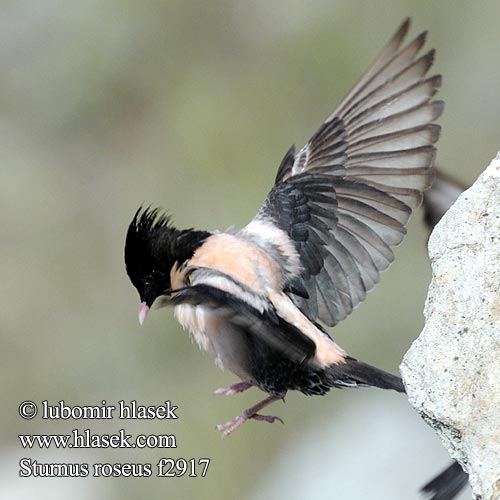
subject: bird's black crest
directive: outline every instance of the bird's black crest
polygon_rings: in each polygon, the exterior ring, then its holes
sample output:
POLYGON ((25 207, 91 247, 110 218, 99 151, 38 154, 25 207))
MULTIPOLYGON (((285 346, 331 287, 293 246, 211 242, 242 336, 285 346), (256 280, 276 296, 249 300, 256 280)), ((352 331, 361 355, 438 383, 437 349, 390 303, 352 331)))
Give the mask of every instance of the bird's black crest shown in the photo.
POLYGON ((134 228, 135 232, 139 235, 146 236, 159 229, 172 227, 170 214, 162 213, 161 208, 153 208, 149 207, 145 208, 141 206, 136 212, 130 226, 134 228))

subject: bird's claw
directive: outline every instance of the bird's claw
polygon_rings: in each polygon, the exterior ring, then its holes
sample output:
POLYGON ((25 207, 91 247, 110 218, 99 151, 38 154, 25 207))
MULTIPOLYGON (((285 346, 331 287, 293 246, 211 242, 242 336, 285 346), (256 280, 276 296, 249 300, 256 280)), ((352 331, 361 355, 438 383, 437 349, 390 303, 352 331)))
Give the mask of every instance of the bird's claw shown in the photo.
POLYGON ((280 417, 276 416, 264 415, 256 414, 251 417, 250 418, 255 420, 268 422, 269 423, 273 423, 276 421, 281 422, 279 423, 284 424, 284 422, 280 417))
POLYGON ((220 431, 224 437, 230 435, 244 423, 248 420, 253 420, 262 421, 266 422, 271 423, 278 421, 284 424, 284 421, 280 417, 276 416, 267 415, 263 415, 255 413, 255 414, 248 415, 242 414, 227 422, 216 426, 216 430, 220 431))

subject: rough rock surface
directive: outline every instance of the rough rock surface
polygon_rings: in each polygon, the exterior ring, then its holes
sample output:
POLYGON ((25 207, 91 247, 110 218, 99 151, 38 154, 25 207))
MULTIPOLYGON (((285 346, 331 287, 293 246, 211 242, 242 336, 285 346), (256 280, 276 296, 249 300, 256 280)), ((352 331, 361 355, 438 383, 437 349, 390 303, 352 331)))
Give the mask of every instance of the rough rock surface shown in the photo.
POLYGON ((470 480, 476 500, 500 499, 500 152, 472 187, 462 194, 436 227, 429 241, 429 249, 433 274, 424 311, 426 322, 424 329, 405 356, 401 370, 411 403, 427 423, 436 430, 451 456, 459 461, 470 475, 470 480))

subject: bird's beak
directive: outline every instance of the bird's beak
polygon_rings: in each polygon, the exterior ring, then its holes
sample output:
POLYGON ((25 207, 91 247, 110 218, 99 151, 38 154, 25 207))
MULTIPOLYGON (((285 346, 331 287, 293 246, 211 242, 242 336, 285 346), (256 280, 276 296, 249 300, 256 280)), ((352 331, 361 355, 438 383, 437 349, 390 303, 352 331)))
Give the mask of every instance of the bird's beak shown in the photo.
POLYGON ((146 318, 150 308, 149 308, 145 302, 141 302, 139 305, 138 317, 140 325, 142 325, 146 318))

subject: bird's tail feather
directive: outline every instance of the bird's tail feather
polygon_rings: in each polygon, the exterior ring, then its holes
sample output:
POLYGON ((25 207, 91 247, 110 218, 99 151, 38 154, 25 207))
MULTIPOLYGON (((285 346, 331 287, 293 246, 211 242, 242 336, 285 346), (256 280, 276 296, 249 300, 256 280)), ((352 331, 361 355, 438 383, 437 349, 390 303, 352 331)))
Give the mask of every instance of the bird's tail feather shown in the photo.
POLYGON ((337 387, 354 386, 371 386, 386 389, 391 389, 402 393, 406 392, 402 381, 400 377, 396 376, 351 357, 347 356, 345 359, 345 363, 336 365, 331 365, 328 369, 333 385, 337 387))

